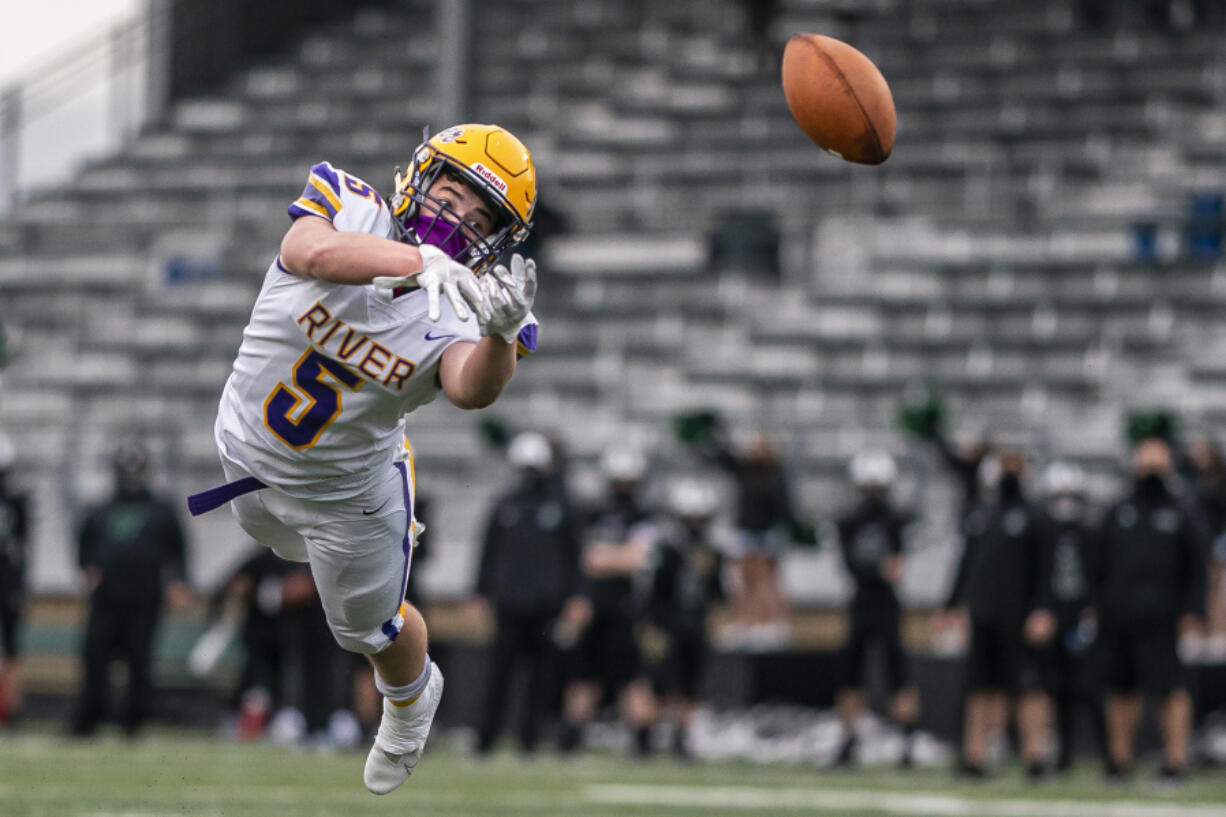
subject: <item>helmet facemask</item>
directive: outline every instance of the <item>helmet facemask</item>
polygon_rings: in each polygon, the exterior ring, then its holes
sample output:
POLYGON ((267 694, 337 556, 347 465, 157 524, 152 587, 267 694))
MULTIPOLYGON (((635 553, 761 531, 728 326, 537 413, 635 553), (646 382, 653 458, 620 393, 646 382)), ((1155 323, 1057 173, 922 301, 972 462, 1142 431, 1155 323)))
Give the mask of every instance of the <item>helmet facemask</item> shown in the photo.
POLYGON ((397 167, 395 178, 395 194, 391 202, 393 215, 404 233, 404 238, 415 244, 429 244, 437 247, 450 257, 480 274, 501 255, 527 238, 531 225, 522 221, 509 206, 500 201, 497 193, 483 180, 463 165, 442 154, 426 141, 414 152, 414 166, 407 180, 397 167), (491 235, 483 236, 470 224, 465 222, 453 208, 431 195, 430 191, 443 174, 448 174, 475 192, 489 209, 495 220, 491 235))

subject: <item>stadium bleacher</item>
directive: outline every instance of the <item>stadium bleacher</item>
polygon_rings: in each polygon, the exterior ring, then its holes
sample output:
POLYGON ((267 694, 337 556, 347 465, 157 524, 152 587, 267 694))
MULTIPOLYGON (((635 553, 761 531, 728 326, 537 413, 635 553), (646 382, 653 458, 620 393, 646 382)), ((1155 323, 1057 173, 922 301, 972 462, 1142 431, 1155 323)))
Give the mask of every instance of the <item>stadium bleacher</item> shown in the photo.
MULTIPOLYGON (((857 43, 891 79, 899 112, 899 146, 880 169, 848 166, 818 152, 793 125, 762 47, 746 29, 743 4, 730 0, 627 4, 613 0, 512 0, 482 6, 473 43, 474 116, 514 129, 536 153, 544 197, 568 226, 543 253, 542 344, 492 413, 516 423, 557 429, 583 466, 614 438, 660 439, 672 411, 713 405, 743 428, 773 427, 786 441, 804 509, 825 515, 842 500, 842 462, 870 440, 917 459, 892 426, 899 394, 914 382, 937 384, 967 423, 1041 439, 1040 452, 1073 454, 1106 486, 1122 441, 1121 418, 1127 407, 1159 402, 1179 407, 1193 425, 1222 419, 1226 382, 1219 319, 1226 309, 1226 267, 1219 258, 1137 258, 1137 223, 1179 232, 1192 193, 1226 187, 1221 148, 1226 127, 1226 41, 1210 32, 1150 30, 1126 15, 1100 31, 1077 25, 1070 4, 934 0, 866 3, 784 0, 768 33, 774 50, 794 31, 824 31, 857 43), (727 211, 748 207, 773 214, 782 232, 782 275, 776 282, 749 269, 709 269, 706 238, 727 211), (516 26, 526 12, 539 24, 516 26)), ((427 2, 412 9, 369 11, 314 32, 281 57, 238 73, 212 95, 179 101, 165 127, 141 134, 116 155, 83 168, 70 185, 31 196, 0 228, 0 295, 15 342, 0 404, 0 423, 18 439, 40 498, 34 586, 57 591, 71 584, 71 507, 104 485, 105 452, 119 435, 142 431, 169 465, 168 481, 181 494, 221 480, 210 436, 216 401, 261 279, 287 223, 281 215, 312 163, 325 158, 383 188, 441 106, 426 76, 437 48, 427 2)), ((428 587, 446 597, 467 589, 480 513, 499 476, 467 417, 434 405, 413 415, 411 431, 436 508, 428 587)), ((906 577, 911 600, 929 603, 944 590, 953 494, 937 487, 926 494, 924 540, 937 548, 906 577)), ((217 579, 242 539, 233 522, 220 515, 195 521, 195 571, 205 585, 217 579)), ((829 601, 843 591, 826 555, 799 554, 786 574, 801 601, 829 601)))

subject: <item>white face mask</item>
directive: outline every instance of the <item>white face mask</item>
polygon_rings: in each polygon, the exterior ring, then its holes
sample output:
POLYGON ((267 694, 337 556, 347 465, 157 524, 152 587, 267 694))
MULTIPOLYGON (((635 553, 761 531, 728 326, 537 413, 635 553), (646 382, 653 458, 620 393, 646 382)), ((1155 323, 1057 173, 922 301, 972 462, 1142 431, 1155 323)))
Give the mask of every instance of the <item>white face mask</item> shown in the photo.
POLYGON ((987 456, 980 462, 977 473, 977 478, 980 488, 987 493, 994 493, 999 486, 1002 473, 1000 461, 996 456, 987 456))

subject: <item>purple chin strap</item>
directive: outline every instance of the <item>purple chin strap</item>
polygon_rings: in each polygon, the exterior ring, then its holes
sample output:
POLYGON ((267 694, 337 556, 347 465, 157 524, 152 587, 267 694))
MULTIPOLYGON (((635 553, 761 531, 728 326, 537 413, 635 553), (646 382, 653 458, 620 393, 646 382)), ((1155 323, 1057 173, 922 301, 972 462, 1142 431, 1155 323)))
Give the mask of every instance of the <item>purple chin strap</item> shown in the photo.
POLYGON ((419 214, 404 223, 405 228, 414 232, 421 243, 436 246, 454 260, 464 263, 468 260, 469 251, 473 243, 471 239, 465 235, 463 227, 448 221, 440 215, 425 215, 419 214))

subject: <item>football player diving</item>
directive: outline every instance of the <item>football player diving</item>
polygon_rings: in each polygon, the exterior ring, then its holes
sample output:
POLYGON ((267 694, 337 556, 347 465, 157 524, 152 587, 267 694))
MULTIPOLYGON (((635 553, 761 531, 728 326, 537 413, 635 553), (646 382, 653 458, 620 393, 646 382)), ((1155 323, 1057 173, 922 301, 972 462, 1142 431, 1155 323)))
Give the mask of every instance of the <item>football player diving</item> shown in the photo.
POLYGON ((365 765, 365 785, 376 794, 386 794, 408 779, 419 759, 443 690, 443 675, 427 654, 427 631, 421 614, 404 600, 415 535, 413 460, 401 417, 443 393, 457 408, 476 409, 493 404, 512 376, 518 358, 536 349, 537 325, 531 311, 537 286, 534 262, 514 253, 505 266, 498 260, 528 237, 536 198, 535 170, 529 150, 514 135, 495 125, 463 124, 440 131, 416 147, 406 176, 397 169, 393 196, 385 202, 367 183, 325 162, 312 166, 302 195, 287 208, 291 223, 268 270, 220 402, 214 433, 228 483, 188 498, 194 515, 229 502, 243 530, 285 559, 309 563, 333 635, 342 648, 369 656, 384 703, 382 720, 365 765))

